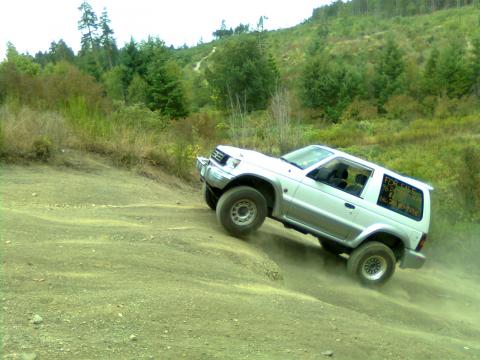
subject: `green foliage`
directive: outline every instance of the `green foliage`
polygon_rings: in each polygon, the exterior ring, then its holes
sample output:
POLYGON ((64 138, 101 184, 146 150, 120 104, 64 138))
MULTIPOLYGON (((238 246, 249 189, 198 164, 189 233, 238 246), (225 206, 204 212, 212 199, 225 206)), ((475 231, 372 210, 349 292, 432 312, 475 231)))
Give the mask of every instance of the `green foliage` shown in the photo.
POLYGON ((209 67, 206 71, 206 77, 212 89, 214 97, 220 107, 226 110, 238 101, 245 106, 248 111, 263 109, 267 107, 269 98, 275 85, 275 70, 269 60, 266 50, 262 48, 254 37, 245 35, 226 40, 209 59, 209 67))
POLYGON ((35 56, 35 62, 39 64, 44 67, 50 63, 56 63, 64 61, 72 63, 76 62, 75 61, 75 55, 72 49, 67 45, 63 39, 60 39, 58 42, 54 41, 51 43, 49 51, 44 53, 39 51, 35 56))
POLYGON ((31 56, 27 55, 19 54, 14 45, 11 42, 7 43, 6 59, 6 63, 14 67, 20 74, 31 75, 31 76, 36 75, 40 72, 40 66, 34 62, 34 60, 31 56))
POLYGON ((458 187, 463 198, 464 203, 469 213, 474 214, 480 219, 480 214, 478 214, 478 209, 480 209, 480 151, 478 147, 470 146, 463 149, 461 153, 462 165, 461 163, 458 179, 458 187))
POLYGON ((114 125, 118 127, 127 127, 131 129, 141 129, 146 132, 162 132, 169 124, 169 118, 162 116, 160 111, 152 111, 142 104, 135 104, 126 106, 120 105, 111 115, 111 120, 114 125))
POLYGON ((187 116, 188 112, 184 94, 183 86, 180 80, 181 76, 180 69, 173 58, 170 51, 160 39, 149 38, 147 42, 140 43, 140 54, 142 61, 142 66, 139 70, 139 75, 143 77, 147 85, 146 98, 146 105, 152 110, 161 110, 163 114, 176 118, 187 116))
POLYGON ((429 96, 436 96, 440 95, 441 91, 441 85, 439 80, 438 71, 439 51, 435 46, 431 51, 430 55, 425 66, 423 77, 422 90, 424 95, 429 96))
POLYGON ((110 70, 103 73, 102 78, 103 83, 108 96, 113 100, 124 100, 125 96, 122 79, 123 74, 125 70, 120 66, 116 66, 110 70))
POLYGON ((468 65, 465 54, 465 45, 463 42, 455 40, 451 40, 448 45, 441 54, 438 65, 438 75, 439 81, 447 96, 451 98, 459 98, 469 93, 472 86, 472 73, 471 69, 468 65))
POLYGON ((37 160, 43 161, 47 161, 51 156, 52 154, 52 144, 48 137, 44 136, 37 139, 33 142, 33 148, 34 154, 37 160))
POLYGON ((374 82, 374 89, 375 95, 378 100, 379 109, 382 110, 384 105, 392 95, 402 93, 405 88, 405 76, 404 78, 405 65, 403 59, 403 55, 393 38, 389 37, 380 55, 380 59, 376 67, 376 74, 374 82))
POLYGON ((144 79, 138 74, 134 74, 133 78, 128 87, 127 92, 127 104, 146 104, 147 102, 148 85, 144 79))
POLYGON ((473 90, 477 97, 480 96, 480 32, 473 37, 472 44, 473 48, 472 51, 472 65, 471 63, 472 74, 473 90))
POLYGON ((338 121, 343 112, 355 97, 360 93, 361 83, 361 77, 355 69, 339 61, 334 61, 324 54, 320 54, 312 57, 307 63, 303 71, 302 80, 304 104, 308 107, 315 108, 319 108, 323 110, 327 118, 334 121, 338 121))
POLYGON ((413 16, 432 12, 448 8, 466 6, 473 4, 478 5, 478 0, 386 0, 358 0, 342 1, 338 0, 333 2, 329 5, 325 5, 314 10, 313 15, 313 19, 321 19, 342 16, 364 16, 373 15, 378 17, 413 16))
POLYGON ((97 46, 98 42, 96 33, 99 27, 98 23, 98 19, 90 4, 84 0, 78 9, 81 13, 81 17, 78 23, 78 28, 82 33, 81 44, 82 52, 85 53, 94 50, 97 46))
POLYGON ((141 55, 138 49, 138 45, 132 38, 119 52, 119 60, 121 64, 122 68, 122 82, 125 93, 130 84, 135 74, 139 74, 142 63, 141 55))
POLYGON ((104 8, 102 12, 98 26, 100 30, 100 34, 98 38, 98 42, 101 48, 101 54, 103 64, 103 68, 110 69, 114 66, 118 52, 115 38, 113 36, 114 32, 109 25, 111 21, 108 16, 106 8, 104 8))
POLYGON ((234 30, 232 28, 228 29, 227 29, 226 25, 225 20, 222 20, 221 26, 220 29, 215 30, 212 34, 216 39, 221 39, 230 36, 234 34, 234 30))
POLYGON ((389 99, 384 106, 385 111, 387 112, 387 116, 391 118, 400 119, 409 121, 421 117, 423 114, 422 107, 415 99, 410 96, 401 94, 403 95, 395 95, 389 98, 389 99))
POLYGON ((342 115, 342 121, 354 120, 356 121, 369 120, 374 119, 378 117, 378 108, 374 105, 369 102, 364 100, 360 100, 356 99, 346 108, 342 115))

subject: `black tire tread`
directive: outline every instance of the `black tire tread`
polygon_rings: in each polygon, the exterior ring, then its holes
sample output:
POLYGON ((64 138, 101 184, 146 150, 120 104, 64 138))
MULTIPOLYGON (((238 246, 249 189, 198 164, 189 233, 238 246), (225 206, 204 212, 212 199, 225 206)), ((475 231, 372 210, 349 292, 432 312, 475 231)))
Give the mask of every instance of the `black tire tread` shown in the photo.
POLYGON ((267 207, 265 198, 260 192, 253 188, 248 186, 237 186, 225 192, 218 201, 216 211, 217 219, 227 232, 236 237, 242 237, 258 229, 263 223, 267 215, 267 207), (230 221, 230 208, 234 203, 243 198, 247 198, 254 201, 257 206, 257 217, 251 226, 240 227, 239 226, 230 221))
POLYGON ((211 190, 208 189, 208 187, 204 182, 202 190, 204 195, 204 199, 206 203, 211 210, 215 211, 218 203, 218 201, 214 196, 211 191, 211 190))
POLYGON ((381 242, 371 241, 361 245, 351 253, 347 263, 347 270, 350 275, 356 278, 365 285, 370 286, 378 286, 384 284, 392 277, 395 270, 396 260, 395 256, 391 248, 381 242), (382 252, 387 261, 388 267, 386 274, 380 279, 373 281, 363 278, 359 275, 360 264, 364 256, 382 252))

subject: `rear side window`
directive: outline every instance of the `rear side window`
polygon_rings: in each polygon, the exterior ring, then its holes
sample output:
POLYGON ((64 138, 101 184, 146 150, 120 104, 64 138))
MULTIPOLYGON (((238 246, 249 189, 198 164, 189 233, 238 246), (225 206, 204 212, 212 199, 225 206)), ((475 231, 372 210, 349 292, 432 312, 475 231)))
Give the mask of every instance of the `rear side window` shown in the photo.
POLYGON ((422 219, 423 213, 423 192, 416 188, 399 180, 384 174, 384 176, 381 189, 377 204, 390 210, 396 212, 413 219, 419 221, 422 219))

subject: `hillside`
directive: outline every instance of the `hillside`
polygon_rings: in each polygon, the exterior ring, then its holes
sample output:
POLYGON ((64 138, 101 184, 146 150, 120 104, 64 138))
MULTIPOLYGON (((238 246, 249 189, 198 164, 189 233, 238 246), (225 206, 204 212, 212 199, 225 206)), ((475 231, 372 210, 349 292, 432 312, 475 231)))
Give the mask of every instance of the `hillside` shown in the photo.
POLYGON ((324 253, 314 238, 300 235, 268 220, 258 233, 243 241, 227 236, 216 222, 215 215, 203 204, 199 190, 159 172, 156 181, 114 167, 104 158, 68 151, 63 156, 61 166, 33 165, 28 166, 8 165, 3 167, 1 177, 2 256, 3 358, 76 359, 179 359, 244 359, 318 359, 333 353, 334 359, 477 359, 480 355, 480 335, 478 306, 480 290, 477 277, 432 261, 422 270, 399 270, 392 281, 379 291, 365 289, 348 279, 343 260, 324 253))
MULTIPOLYGON (((325 21, 314 17, 292 28, 270 31, 265 34, 266 41, 275 59, 283 80, 293 91, 295 86, 299 86, 298 81, 304 65, 306 55, 326 23, 328 27, 328 36, 326 40, 329 52, 333 55, 348 58, 350 62, 357 63, 365 62, 372 65, 377 52, 384 46, 385 40, 389 35, 394 36, 396 41, 405 54, 407 61, 424 67, 433 46, 441 47, 453 39, 464 39, 471 40, 479 23, 480 9, 470 6, 466 7, 442 10, 433 13, 420 15, 390 18, 379 18, 375 16, 339 17, 325 21)), ((214 47, 222 43, 222 40, 190 48, 178 50, 180 57, 186 61, 185 70, 193 70, 200 59, 209 54, 214 47)), ((206 61, 202 66, 208 66, 206 61)))

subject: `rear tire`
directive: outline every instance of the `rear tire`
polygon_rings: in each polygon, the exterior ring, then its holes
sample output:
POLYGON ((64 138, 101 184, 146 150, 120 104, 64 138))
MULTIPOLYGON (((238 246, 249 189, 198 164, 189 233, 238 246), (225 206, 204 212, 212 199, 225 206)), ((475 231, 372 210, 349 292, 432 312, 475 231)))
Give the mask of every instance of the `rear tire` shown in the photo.
POLYGON ((339 255, 347 251, 339 244, 333 241, 324 239, 319 239, 319 242, 322 247, 323 250, 330 253, 335 255, 339 255))
POLYGON ((258 229, 263 223, 267 214, 267 209, 266 200, 260 192, 248 186, 239 186, 231 189, 224 193, 219 199, 216 210, 217 218, 219 222, 227 232, 234 236, 240 237, 248 234, 258 229))
POLYGON ((389 247, 382 243, 371 241, 360 246, 352 252, 347 263, 347 269, 350 274, 365 285, 374 287, 375 286, 379 286, 385 283, 391 278, 394 273, 396 264, 396 259, 394 253, 389 247))
POLYGON ((204 194, 204 198, 206 203, 211 210, 215 211, 217 206, 218 200, 212 192, 204 182, 202 190, 204 194))

